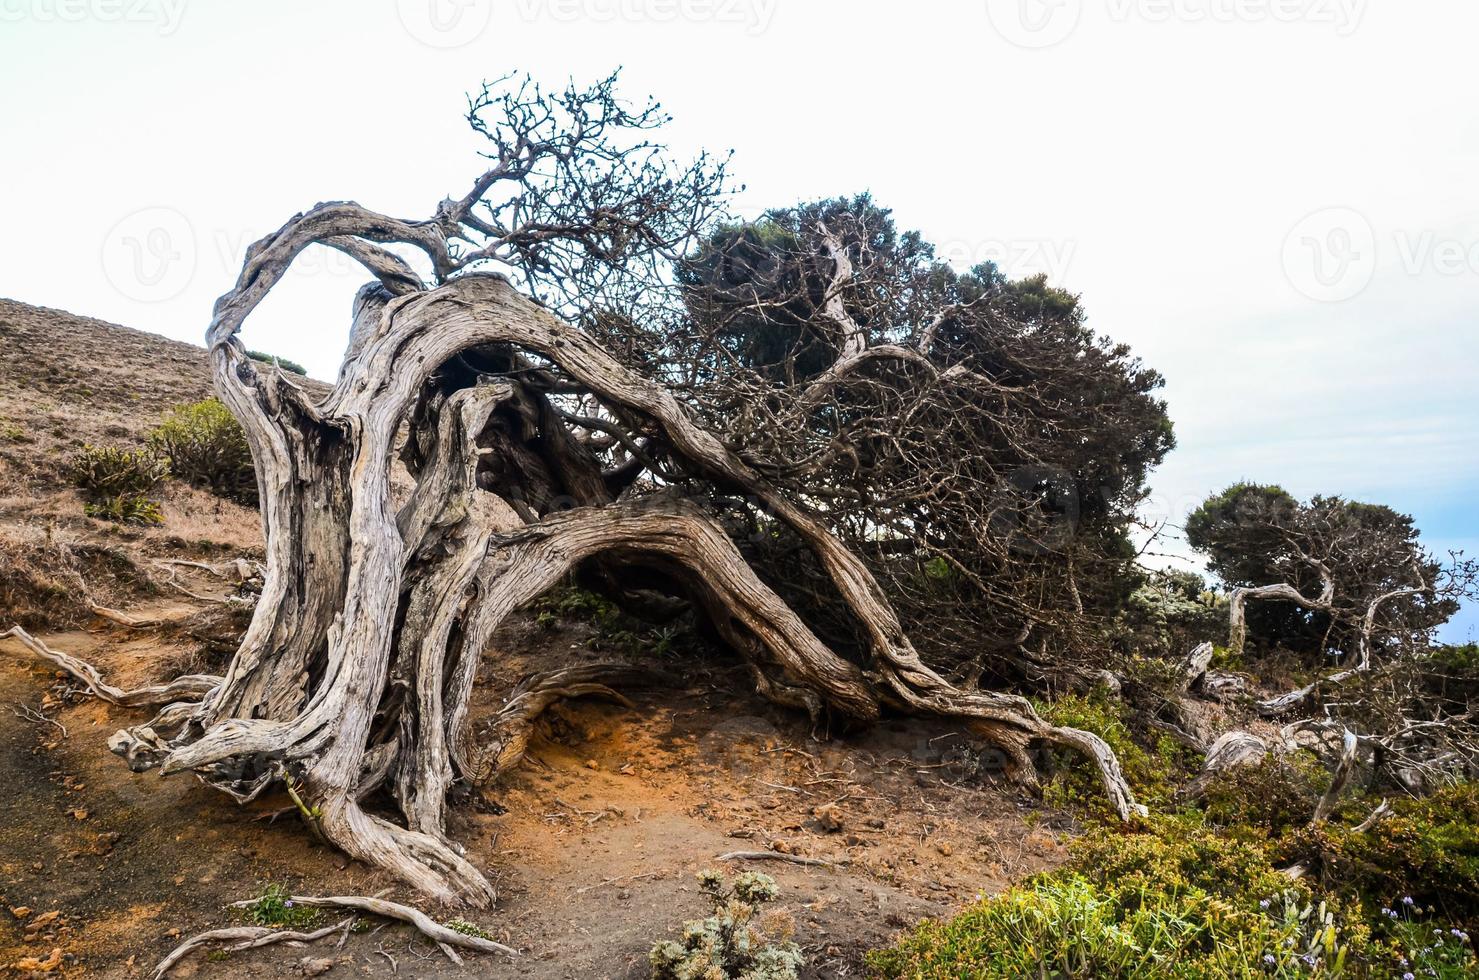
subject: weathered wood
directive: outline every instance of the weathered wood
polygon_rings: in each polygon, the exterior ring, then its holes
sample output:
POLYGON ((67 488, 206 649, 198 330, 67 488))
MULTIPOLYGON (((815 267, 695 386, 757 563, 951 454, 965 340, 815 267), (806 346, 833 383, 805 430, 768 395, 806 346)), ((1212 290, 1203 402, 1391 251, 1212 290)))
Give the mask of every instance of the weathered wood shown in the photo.
POLYGON ((237 654, 198 707, 172 728, 142 726, 116 734, 113 745, 133 766, 192 772, 241 800, 278 781, 289 784, 322 838, 445 902, 488 903, 492 887, 445 836, 445 796, 455 778, 490 777, 520 755, 530 719, 560 695, 612 692, 592 678, 526 689, 484 746, 470 737, 466 715, 477 664, 499 624, 585 561, 641 560, 672 571, 749 666, 764 697, 807 710, 819 725, 831 716, 866 724, 887 710, 957 719, 1003 749, 1024 781, 1033 781, 1029 747, 1036 741, 1068 746, 1092 761, 1115 809, 1124 817, 1139 810, 1112 750, 1096 734, 1048 724, 1018 695, 956 688, 922 662, 869 568, 833 536, 815 514, 791 500, 695 419, 668 389, 623 364, 590 335, 558 318, 496 275, 462 271, 445 244, 470 205, 448 202, 434 222, 402 222, 344 203, 320 205, 251 247, 236 287, 221 298, 207 336, 218 395, 242 424, 256 464, 266 545, 262 592, 237 654), (744 496, 799 535, 861 627, 869 648, 866 669, 832 651, 750 567, 722 527, 696 504, 664 494, 614 501, 607 477, 539 388, 541 358, 613 416, 641 426, 667 453, 714 484, 744 496), (355 256, 379 279, 356 296, 350 341, 336 385, 316 403, 283 374, 254 367, 236 336, 243 322, 303 249, 318 242, 355 256), (430 255, 438 284, 422 284, 381 243, 406 243, 430 255), (392 507, 391 474, 405 426, 412 428, 403 456, 415 485, 403 507, 392 507), (383 785, 399 803, 405 826, 366 813, 358 801, 383 785), (508 351, 517 369, 493 378, 470 367, 469 352, 508 351), (557 494, 576 504, 572 511, 552 506, 557 494))

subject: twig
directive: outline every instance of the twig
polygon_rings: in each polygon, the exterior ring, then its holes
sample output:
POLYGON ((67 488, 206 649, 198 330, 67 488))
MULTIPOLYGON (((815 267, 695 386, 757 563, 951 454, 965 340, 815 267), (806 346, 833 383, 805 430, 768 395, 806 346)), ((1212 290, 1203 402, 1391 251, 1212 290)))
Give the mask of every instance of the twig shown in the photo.
POLYGON ((18 718, 37 723, 48 723, 59 729, 63 738, 69 737, 69 732, 65 725, 41 712, 26 705, 16 703, 11 706, 13 714, 18 718))
POLYGON ((735 851, 719 855, 715 860, 724 861, 756 861, 771 860, 809 866, 835 867, 842 862, 836 862, 767 850, 768 851, 735 851))

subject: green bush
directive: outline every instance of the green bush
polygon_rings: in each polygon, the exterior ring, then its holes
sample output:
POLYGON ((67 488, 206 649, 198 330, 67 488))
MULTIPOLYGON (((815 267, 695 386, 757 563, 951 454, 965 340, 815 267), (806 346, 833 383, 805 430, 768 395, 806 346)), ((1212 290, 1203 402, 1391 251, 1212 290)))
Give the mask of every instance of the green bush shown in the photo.
MULTIPOLYGON (((1124 716, 1124 704, 1107 693, 1097 691, 1087 695, 1067 695, 1045 704, 1037 705, 1040 714, 1055 725, 1075 728, 1091 732, 1101 737, 1117 755, 1124 774, 1139 800, 1153 807, 1169 802, 1174 795, 1177 773, 1183 769, 1185 750, 1170 736, 1159 736, 1149 749, 1136 740, 1124 716)), ((1077 758, 1066 753, 1060 753, 1059 774, 1046 790, 1047 802, 1060 806, 1081 806, 1108 815, 1110 811, 1097 776, 1077 758)))
POLYGON ((1329 774, 1312 753, 1270 753, 1256 763, 1236 766, 1218 773, 1207 788, 1202 803, 1209 821, 1227 827, 1246 827, 1261 831, 1264 837, 1275 839, 1290 831, 1306 827, 1320 795, 1329 784, 1329 774))
POLYGON ((320 910, 313 907, 297 905, 291 900, 291 893, 281 885, 269 884, 257 898, 243 908, 243 916, 253 924, 270 927, 299 927, 315 923, 321 916, 320 910))
POLYGON ((296 362, 260 351, 249 350, 246 355, 253 360, 269 364, 275 364, 283 370, 294 374, 306 376, 306 369, 296 362))
POLYGON ((163 523, 163 514, 157 502, 145 496, 126 494, 89 501, 84 506, 84 512, 90 517, 124 524, 159 525, 163 523))
POLYGON ((884 977, 1081 978, 1088 980, 1147 978, 1333 977, 1340 975, 1348 957, 1334 913, 1293 895, 1278 895, 1266 910, 1249 910, 1196 889, 1176 893, 1104 887, 1072 873, 1045 877, 1000 896, 977 903, 948 923, 926 921, 894 948, 870 954, 869 964, 884 977))
POLYGON ((69 460, 68 469, 73 481, 88 497, 83 509, 91 517, 123 523, 154 525, 164 522, 159 506, 150 496, 170 474, 168 462, 151 450, 87 445, 69 460))
POLYGON ((1262 845, 1228 836, 1190 816, 1154 818, 1138 829, 1100 828, 1075 844, 1070 865, 995 897, 981 900, 950 922, 925 921, 892 948, 871 953, 868 961, 882 977, 1228 978, 1338 976, 1356 956, 1373 956, 1369 932, 1361 923, 1343 923, 1339 909, 1322 904, 1274 870, 1262 845))
POLYGON ((169 462, 151 450, 85 445, 69 462, 69 472, 74 483, 95 500, 123 496, 142 496, 154 492, 170 474, 169 462))
POLYGON ((1433 908, 1442 917, 1462 929, 1479 929, 1479 784, 1465 783, 1420 799, 1401 799, 1394 804, 1394 813, 1361 834, 1343 826, 1328 826, 1314 833, 1311 847, 1323 879, 1346 894, 1363 897, 1369 907, 1411 897, 1416 906, 1433 908))
POLYGON ((250 506, 257 505, 258 495, 251 451, 241 426, 219 400, 208 400, 176 407, 150 436, 150 445, 158 454, 167 458, 173 475, 196 486, 205 488, 216 494, 250 506))
POLYGON ((771 917, 764 923, 759 913, 760 906, 775 899, 780 891, 772 878, 757 872, 740 873, 730 881, 717 871, 705 870, 698 875, 701 890, 713 903, 713 913, 706 919, 685 923, 681 942, 666 939, 655 944, 648 957, 654 980, 795 980, 804 961, 798 945, 788 940, 790 922, 783 917, 771 917))

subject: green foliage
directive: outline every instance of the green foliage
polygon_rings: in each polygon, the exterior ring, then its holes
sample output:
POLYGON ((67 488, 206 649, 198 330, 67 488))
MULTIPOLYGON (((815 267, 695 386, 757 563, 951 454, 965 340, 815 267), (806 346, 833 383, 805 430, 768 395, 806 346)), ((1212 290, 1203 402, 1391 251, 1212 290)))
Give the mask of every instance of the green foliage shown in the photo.
POLYGON ((306 368, 293 361, 260 351, 250 350, 246 352, 248 357, 253 360, 278 366, 283 370, 294 374, 306 376, 306 368))
POLYGON ((777 898, 780 889, 769 876, 756 872, 744 872, 729 880, 721 872, 706 870, 697 875, 701 890, 714 905, 710 917, 685 923, 681 941, 663 940, 655 944, 649 954, 653 980, 795 980, 804 961, 800 948, 788 939, 792 926, 785 916, 760 916, 760 906, 777 898))
POLYGON ((1372 953, 1369 932, 1359 923, 1343 923, 1339 909, 1317 902, 1273 869, 1262 846, 1231 838, 1189 816, 1156 818, 1137 829, 1101 827, 1076 843, 1070 865, 995 897, 981 900, 950 922, 925 921, 891 948, 870 954, 870 964, 884 977, 1230 978, 1340 976, 1355 955, 1372 953))
POLYGON ((1247 909, 1195 889, 1178 893, 1102 887, 1071 873, 1043 878, 972 906, 950 922, 925 922, 893 948, 869 954, 870 965, 884 977, 1063 978, 1102 980, 1154 977, 1181 978, 1330 977, 1341 976, 1348 955, 1332 912, 1280 896, 1277 914, 1247 909))
MULTIPOLYGON (((1040 714, 1055 725, 1089 731, 1101 737, 1117 755, 1124 774, 1139 800, 1153 806, 1169 801, 1175 790, 1175 775, 1183 768, 1185 749, 1168 736, 1157 737, 1148 748, 1135 737, 1127 721, 1124 703, 1101 690, 1085 695, 1066 695, 1046 704, 1036 705, 1040 714)), ((1057 805, 1081 805, 1108 815, 1109 809, 1097 777, 1075 758, 1064 754, 1058 775, 1047 789, 1048 802, 1057 805)))
POLYGON ((493 936, 480 926, 460 917, 455 917, 442 923, 448 928, 461 934, 492 941, 493 936))
POLYGON ((170 474, 169 463, 150 450, 86 445, 69 461, 69 473, 74 483, 95 499, 123 496, 139 496, 154 492, 170 474))
POLYGON ((593 627, 591 646, 598 650, 613 650, 632 655, 641 654, 664 656, 672 652, 690 631, 679 625, 650 626, 625 613, 614 603, 599 594, 570 582, 544 595, 532 605, 536 624, 545 629, 553 629, 562 622, 583 622, 593 627))
POLYGON ((1393 814, 1361 834, 1342 826, 1326 827, 1316 835, 1312 848, 1319 856, 1323 879, 1347 893, 1365 897, 1369 907, 1381 899, 1390 901, 1397 897, 1411 897, 1417 905, 1433 908, 1446 919, 1465 929, 1479 928, 1479 784, 1467 783, 1450 787, 1423 799, 1403 799, 1395 802, 1393 814))
MULTIPOLYGON (((1334 605, 1347 610, 1364 610, 1373 599, 1391 590, 1394 583, 1412 584, 1414 566, 1430 584, 1440 577, 1440 565, 1422 550, 1413 518, 1385 506, 1320 495, 1301 503, 1282 488, 1243 482, 1210 496, 1186 521, 1187 543, 1208 556, 1208 568, 1233 587, 1288 583, 1309 597, 1321 593, 1320 567, 1327 568, 1336 585, 1334 605)), ((1357 621, 1352 614, 1334 616, 1285 601, 1259 601, 1248 609, 1248 638, 1267 649, 1278 646, 1310 655, 1327 649, 1351 653, 1356 647, 1357 621)), ((1395 598, 1383 606, 1381 647, 1423 638, 1459 610, 1452 596, 1414 594, 1395 598)))
POLYGON ((291 899, 291 893, 281 885, 269 884, 259 897, 243 908, 243 914, 253 924, 270 927, 299 927, 311 924, 321 917, 320 909, 297 905, 291 899))
POLYGON ((1435 670, 1459 674, 1479 674, 1479 643, 1470 642, 1465 644, 1442 644, 1432 647, 1424 662, 1435 670))
POLYGON ((1209 590, 1201 576, 1191 572, 1162 571, 1147 575, 1144 580, 1128 597, 1120 613, 1117 632, 1119 645, 1129 652, 1162 657, 1181 658, 1198 643, 1208 638, 1226 634, 1227 615, 1226 600, 1209 590))
POLYGON ((84 504, 84 511, 88 517, 117 523, 156 526, 164 522, 163 514, 157 502, 147 497, 127 494, 97 499, 84 504))
POLYGON ((1277 839, 1289 831, 1302 828, 1308 823, 1315 801, 1329 783, 1329 775, 1312 753, 1270 753, 1256 763, 1235 766, 1220 772, 1208 786, 1203 797, 1203 809, 1209 821, 1224 827, 1257 829, 1268 839, 1277 839))
POLYGON ((85 514, 94 518, 122 523, 156 525, 164 522, 159 506, 150 496, 170 474, 168 462, 149 449, 140 449, 86 445, 69 461, 68 470, 73 481, 89 498, 84 505, 85 514))
POLYGON ((175 407, 150 436, 150 444, 154 451, 167 458, 174 476, 219 495, 250 506, 256 506, 258 495, 251 451, 241 426, 221 402, 215 399, 175 407))

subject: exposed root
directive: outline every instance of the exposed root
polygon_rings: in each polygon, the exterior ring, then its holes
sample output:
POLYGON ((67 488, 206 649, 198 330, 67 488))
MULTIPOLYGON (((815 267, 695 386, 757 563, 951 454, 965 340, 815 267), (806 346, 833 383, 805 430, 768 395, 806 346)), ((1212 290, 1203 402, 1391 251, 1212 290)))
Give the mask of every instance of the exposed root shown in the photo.
POLYGON ((1360 743, 1356 734, 1347 729, 1343 731, 1341 752, 1329 786, 1319 801, 1310 822, 1309 826, 1316 827, 1325 822, 1338 803, 1342 793, 1349 784, 1354 775, 1360 743))
POLYGON ((714 859, 720 861, 775 861, 807 866, 835 867, 844 862, 836 862, 779 852, 768 851, 734 851, 719 855, 714 859))
POLYGON ((213 675, 184 675, 166 683, 125 690, 106 684, 93 666, 68 654, 54 650, 19 626, 14 626, 0 634, 0 640, 11 638, 16 640, 37 657, 57 667, 85 685, 92 694, 107 702, 126 707, 134 707, 167 704, 188 697, 204 697, 221 683, 221 678, 213 675))
MULTIPOLYGON (((314 897, 293 895, 288 899, 297 906, 350 909, 402 922, 411 925, 437 944, 445 955, 459 966, 464 962, 454 948, 469 949, 480 952, 500 953, 511 957, 520 955, 518 950, 493 940, 459 932, 437 922, 418 909, 376 897, 348 896, 314 897)), ((233 903, 232 907, 239 908, 250 906, 254 899, 233 903)))
POLYGON ((280 943, 299 945, 327 938, 339 933, 346 934, 357 916, 351 916, 332 925, 310 932, 293 931, 261 926, 242 926, 207 931, 188 938, 173 950, 156 966, 151 980, 161 980, 171 969, 192 952, 204 946, 224 943, 223 952, 235 952, 280 943))

